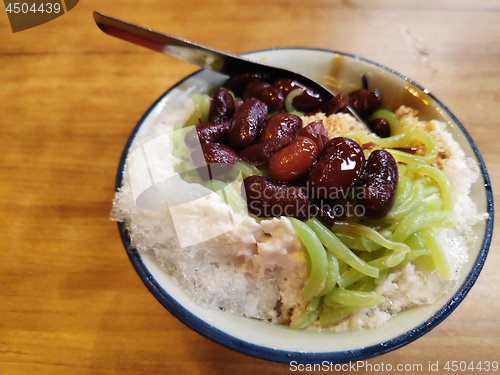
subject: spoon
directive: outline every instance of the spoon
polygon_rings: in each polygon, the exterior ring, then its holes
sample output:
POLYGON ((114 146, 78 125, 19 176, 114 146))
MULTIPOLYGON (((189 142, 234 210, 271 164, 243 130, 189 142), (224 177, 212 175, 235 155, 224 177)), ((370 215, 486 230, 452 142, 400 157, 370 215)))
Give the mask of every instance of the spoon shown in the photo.
MULTIPOLYGON (((332 91, 307 76, 296 72, 251 61, 238 56, 222 52, 182 39, 178 38, 133 24, 98 12, 93 12, 94 18, 97 25, 104 33, 152 50, 224 75, 231 76, 244 73, 260 73, 266 75, 272 80, 283 78, 288 78, 296 80, 307 86, 320 92, 326 101, 336 95, 332 91)), ((352 108, 348 107, 349 112, 359 121, 364 124, 360 117, 352 108)))

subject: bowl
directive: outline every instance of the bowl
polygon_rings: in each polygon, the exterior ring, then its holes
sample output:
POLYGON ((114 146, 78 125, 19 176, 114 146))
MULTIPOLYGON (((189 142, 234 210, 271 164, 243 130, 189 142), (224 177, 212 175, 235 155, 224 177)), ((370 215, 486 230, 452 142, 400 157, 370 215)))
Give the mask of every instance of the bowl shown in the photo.
MULTIPOLYGON (((362 360, 388 352, 403 346, 424 335, 444 320, 465 297, 477 278, 483 266, 491 241, 493 226, 493 200, 489 177, 479 151, 465 129, 451 112, 427 90, 404 76, 381 65, 356 56, 332 51, 314 49, 289 48, 258 51, 244 55, 250 59, 301 72, 321 82, 325 82, 337 92, 348 92, 361 87, 362 77, 366 77, 370 88, 379 88, 388 109, 394 109, 403 104, 418 109, 420 118, 425 120, 436 119, 444 122, 467 156, 475 159, 481 172, 479 180, 473 185, 471 195, 480 212, 488 212, 489 218, 474 227, 478 240, 469 249, 469 260, 464 266, 459 279, 450 292, 431 305, 409 309, 397 315, 381 327, 369 330, 341 332, 304 330, 299 331, 257 320, 234 315, 218 310, 205 309, 190 299, 184 291, 163 271, 153 255, 139 252, 131 245, 129 234, 123 222, 118 224, 122 240, 131 262, 147 288, 170 313, 193 330, 219 344, 244 354, 275 362, 311 364, 327 362, 334 364, 362 360)), ((146 112, 133 131, 125 147, 119 164, 116 182, 116 190, 121 186, 127 156, 135 137, 156 124, 165 112, 175 110, 194 93, 201 93, 221 85, 225 77, 207 70, 199 70, 179 82, 163 94, 146 112)))

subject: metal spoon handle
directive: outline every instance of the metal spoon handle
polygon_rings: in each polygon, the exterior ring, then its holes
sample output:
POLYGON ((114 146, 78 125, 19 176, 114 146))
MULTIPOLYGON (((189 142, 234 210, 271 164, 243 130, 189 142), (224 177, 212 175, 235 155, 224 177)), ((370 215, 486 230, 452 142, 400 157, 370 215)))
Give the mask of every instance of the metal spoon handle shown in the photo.
POLYGON ((334 95, 330 90, 314 81, 308 77, 295 72, 258 63, 233 55, 214 50, 204 46, 182 39, 139 26, 128 22, 96 12, 94 12, 94 19, 101 30, 105 33, 112 36, 190 63, 215 72, 230 76, 248 72, 265 74, 271 79, 281 78, 285 77, 299 80, 304 84, 318 90, 328 98, 334 95))
MULTIPOLYGON (((231 76, 243 73, 261 73, 271 80, 282 78, 294 79, 309 87, 314 89, 321 93, 326 101, 335 95, 331 90, 308 77, 299 73, 285 69, 262 64, 248 60, 238 56, 222 52, 182 39, 178 38, 96 12, 93 12, 94 18, 98 26, 104 33, 152 50, 227 76, 231 76)), ((348 105, 347 110, 362 123, 364 123, 360 116, 348 105)))

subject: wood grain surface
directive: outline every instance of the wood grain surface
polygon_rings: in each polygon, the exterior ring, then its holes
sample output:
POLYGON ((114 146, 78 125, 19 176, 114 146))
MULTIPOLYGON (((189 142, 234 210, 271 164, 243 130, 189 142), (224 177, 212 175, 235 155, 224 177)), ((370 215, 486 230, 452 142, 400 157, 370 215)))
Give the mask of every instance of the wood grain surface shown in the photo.
MULTIPOLYGON (((118 235, 116 224, 108 220, 118 160, 129 134, 144 112, 167 88, 198 68, 103 35, 94 23, 91 12, 95 10, 233 53, 287 46, 316 47, 360 55, 405 74, 431 90, 459 118, 474 139, 486 163, 498 199, 500 180, 500 2, 496 0, 475 1, 457 0, 373 0, 145 0, 81 0, 72 11, 46 24, 13 34, 5 10, 0 9, 0 374, 289 374, 290 366, 252 358, 226 349, 193 332, 170 315, 147 290, 129 262, 118 235)), ((415 342, 367 362, 371 364, 424 364, 451 361, 500 361, 500 239, 495 236, 483 271, 464 302, 439 326, 415 342)))

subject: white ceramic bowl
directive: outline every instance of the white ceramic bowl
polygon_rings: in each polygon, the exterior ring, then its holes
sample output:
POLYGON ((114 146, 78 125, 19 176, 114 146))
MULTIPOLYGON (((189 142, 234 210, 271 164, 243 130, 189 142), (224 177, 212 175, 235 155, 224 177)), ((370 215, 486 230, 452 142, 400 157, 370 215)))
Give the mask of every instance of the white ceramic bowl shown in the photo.
MULTIPOLYGON (((399 74, 380 65, 358 57, 330 51, 306 49, 278 49, 254 52, 244 56, 250 59, 298 71, 322 82, 328 81, 334 90, 348 92, 361 87, 363 74, 367 77, 370 88, 378 88, 382 94, 385 105, 390 109, 395 109, 403 103, 419 110, 421 119, 436 119, 447 123, 448 129, 467 155, 477 160, 482 176, 472 189, 472 197, 479 210, 488 213, 490 218, 474 227, 479 240, 469 249, 469 261, 464 267, 458 282, 449 293, 432 305, 415 308, 402 312, 381 327, 376 329, 346 332, 314 331, 309 330, 297 331, 265 322, 233 315, 219 310, 205 309, 194 302, 160 268, 154 257, 138 253, 130 244, 130 239, 124 225, 119 223, 122 239, 131 261, 142 280, 153 294, 175 317, 200 334, 222 345, 248 355, 277 362, 320 363, 324 361, 340 363, 365 359, 393 350, 409 343, 429 331, 446 318, 464 298, 476 280, 485 260, 491 240, 493 224, 493 200, 489 178, 480 154, 467 132, 450 111, 425 89, 399 74)), ((194 93, 201 93, 220 85, 226 78, 212 72, 200 70, 179 82, 154 103, 139 122, 126 145, 119 165, 116 186, 121 186, 125 161, 130 147, 136 135, 154 125, 163 112, 174 109, 194 93)))

